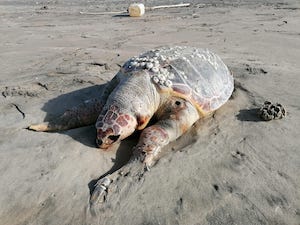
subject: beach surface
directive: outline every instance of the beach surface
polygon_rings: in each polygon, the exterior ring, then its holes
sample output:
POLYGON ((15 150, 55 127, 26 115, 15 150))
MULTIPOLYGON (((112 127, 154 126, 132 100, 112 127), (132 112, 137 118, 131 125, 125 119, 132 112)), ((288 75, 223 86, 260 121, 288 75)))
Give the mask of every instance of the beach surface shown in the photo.
MULTIPOLYGON (((126 10, 131 1, 87 1, 55 0, 19 1, 0 0, 0 171, 0 225, 49 225, 86 224, 117 225, 122 224, 143 225, 219 225, 223 224, 248 225, 300 225, 300 219, 300 25, 300 5, 298 0, 278 1, 247 0, 235 1, 191 1, 191 7, 150 10, 142 17, 134 18, 118 14, 99 14, 99 12, 110 12, 126 10), (88 99, 99 96, 105 83, 111 79, 127 59, 154 48, 166 45, 185 45, 211 49, 221 57, 232 72, 235 80, 235 90, 230 100, 210 117, 198 122, 184 135, 166 147, 160 159, 140 181, 124 178, 119 190, 108 192, 107 201, 97 207, 93 214, 89 209, 89 197, 96 179, 119 168, 129 160, 133 146, 138 142, 135 136, 123 141, 110 151, 102 151, 95 146, 95 127, 91 126, 55 133, 39 133, 25 129, 30 125, 54 118, 66 110, 88 99), (288 110, 285 119, 264 122, 257 115, 257 110, 266 100, 280 103, 288 110)), ((146 6, 179 3, 183 1, 151 0, 144 2, 146 6)))

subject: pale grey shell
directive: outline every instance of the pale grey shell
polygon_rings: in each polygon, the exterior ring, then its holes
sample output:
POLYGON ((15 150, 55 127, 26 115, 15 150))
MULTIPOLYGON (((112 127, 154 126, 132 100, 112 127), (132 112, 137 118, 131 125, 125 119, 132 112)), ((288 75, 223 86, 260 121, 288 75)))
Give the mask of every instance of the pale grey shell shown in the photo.
POLYGON ((233 78, 227 67, 217 55, 208 50, 190 47, 183 47, 178 46, 174 47, 165 47, 149 51, 143 54, 138 57, 134 57, 126 62, 122 68, 125 73, 135 70, 148 70, 152 80, 162 90, 170 88, 175 92, 196 103, 203 112, 209 112, 215 110, 224 104, 232 94, 234 86, 233 78))

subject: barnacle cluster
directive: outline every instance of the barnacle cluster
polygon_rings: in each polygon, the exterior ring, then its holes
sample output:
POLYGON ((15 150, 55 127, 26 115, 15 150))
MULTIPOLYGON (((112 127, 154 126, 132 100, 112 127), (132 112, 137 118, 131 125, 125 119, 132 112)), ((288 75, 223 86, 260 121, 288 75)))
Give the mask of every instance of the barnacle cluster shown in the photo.
POLYGON ((279 119, 283 118, 286 114, 286 111, 282 105, 278 103, 274 104, 268 101, 265 101, 263 105, 259 110, 259 115, 263 120, 267 121, 275 119, 279 119))
POLYGON ((170 72, 167 67, 162 66, 166 64, 166 60, 168 60, 165 56, 161 55, 157 52, 155 51, 151 51, 153 52, 149 52, 150 54, 138 57, 134 57, 132 58, 124 64, 123 69, 124 67, 126 71, 141 70, 147 70, 150 72, 151 78, 153 82, 167 87, 172 87, 172 81, 170 80, 174 78, 174 73, 170 72))
POLYGON ((173 85, 172 81, 176 83, 180 82, 187 83, 194 81, 196 79, 196 75, 199 75, 202 69, 201 65, 207 63, 211 65, 215 70, 218 70, 219 64, 219 58, 214 54, 207 50, 200 50, 196 48, 190 48, 183 46, 176 46, 174 47, 165 47, 155 50, 151 50, 139 56, 134 57, 129 60, 124 64, 123 69, 125 73, 130 72, 136 70, 146 70, 150 72, 151 79, 155 83, 163 86, 170 87, 173 85), (186 67, 190 68, 189 71, 185 70, 186 67))

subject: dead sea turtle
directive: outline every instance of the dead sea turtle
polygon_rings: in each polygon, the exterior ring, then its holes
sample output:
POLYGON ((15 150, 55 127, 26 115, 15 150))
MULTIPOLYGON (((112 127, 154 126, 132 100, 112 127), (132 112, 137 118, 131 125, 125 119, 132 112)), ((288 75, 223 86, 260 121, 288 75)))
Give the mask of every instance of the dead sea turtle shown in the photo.
MULTIPOLYGON (((103 149, 107 149, 115 143, 129 136, 136 130, 143 130, 138 143, 134 150, 134 155, 129 164, 134 161, 148 168, 153 164, 155 156, 159 153, 163 146, 176 139, 189 129, 197 120, 214 111, 224 104, 232 94, 234 85, 233 78, 227 67, 217 55, 207 50, 190 47, 165 47, 149 51, 139 56, 129 59, 115 76, 107 85, 101 99, 88 100, 78 107, 69 110, 56 120, 41 124, 29 126, 29 129, 39 131, 49 131, 64 130, 95 123, 97 131, 96 144, 103 149), (153 116, 157 122, 150 126, 146 127, 153 116)), ((92 204, 99 200, 99 196, 103 195, 117 172, 99 180, 91 199, 92 204)))

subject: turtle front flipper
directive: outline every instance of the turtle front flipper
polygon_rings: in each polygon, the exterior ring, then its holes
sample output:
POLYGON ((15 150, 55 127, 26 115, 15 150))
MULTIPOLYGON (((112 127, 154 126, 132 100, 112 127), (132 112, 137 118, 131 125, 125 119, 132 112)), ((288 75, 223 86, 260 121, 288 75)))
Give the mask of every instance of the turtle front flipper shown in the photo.
POLYGON ((39 124, 33 125, 31 125, 27 128, 30 130, 43 132, 44 131, 57 131, 66 130, 83 126, 91 125, 92 124, 96 121, 98 116, 102 109, 104 104, 102 100, 96 99, 92 99, 86 101, 78 106, 68 110, 61 116, 57 118, 50 121, 39 124))
POLYGON ((189 102, 183 99, 176 97, 172 97, 162 108, 162 110, 158 110, 158 119, 159 119, 157 123, 145 129, 142 133, 139 142, 135 148, 134 157, 140 159, 148 170, 153 163, 156 155, 161 151, 162 147, 166 146, 170 142, 175 140, 188 130, 200 117, 198 112, 196 108, 189 102))
POLYGON ((99 179, 91 196, 90 201, 90 209, 93 211, 102 203, 109 200, 111 193, 117 193, 115 189, 119 190, 118 193, 125 192, 128 185, 128 180, 138 182, 142 179, 145 172, 149 170, 155 159, 155 156, 161 151, 162 147, 166 146, 169 142, 173 141, 182 135, 186 131, 199 119, 199 115, 197 109, 189 102, 183 99, 175 97, 171 97, 166 103, 158 112, 158 122, 155 124, 144 129, 137 145, 134 149, 134 154, 127 164, 113 173, 99 179))
POLYGON ((106 176, 100 178, 95 185, 90 197, 89 202, 89 209, 92 215, 97 214, 97 210, 101 209, 104 205, 104 203, 109 202, 110 205, 114 204, 114 199, 119 197, 114 195, 117 193, 121 193, 125 194, 128 191, 133 191, 133 187, 128 186, 128 178, 132 182, 138 182, 142 179, 144 174, 146 171, 144 165, 138 160, 131 160, 131 161, 119 169, 106 176), (130 187, 130 190, 127 188, 130 187))

